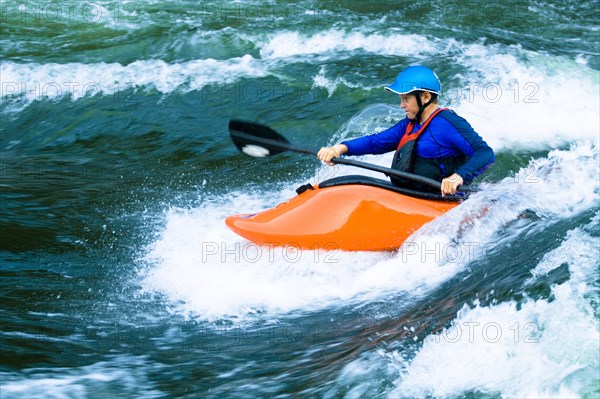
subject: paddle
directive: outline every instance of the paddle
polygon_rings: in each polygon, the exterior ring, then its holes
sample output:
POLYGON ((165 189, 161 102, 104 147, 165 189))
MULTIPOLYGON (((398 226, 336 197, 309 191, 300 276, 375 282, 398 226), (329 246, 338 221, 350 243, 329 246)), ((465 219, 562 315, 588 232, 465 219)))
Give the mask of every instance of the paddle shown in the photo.
MULTIPOLYGON (((274 130, 266 126, 252 122, 232 119, 229 123, 229 131, 233 142, 240 151, 248 155, 255 157, 263 157, 278 154, 287 151, 312 155, 317 156, 317 151, 294 146, 286 139, 274 130)), ((407 179, 427 185, 437 189, 441 189, 441 183, 437 181, 423 176, 417 175, 363 162, 345 158, 335 157, 330 161, 336 164, 340 164, 352 166, 383 173, 388 176, 392 176, 407 179)), ((462 191, 471 191, 463 189, 462 191)))

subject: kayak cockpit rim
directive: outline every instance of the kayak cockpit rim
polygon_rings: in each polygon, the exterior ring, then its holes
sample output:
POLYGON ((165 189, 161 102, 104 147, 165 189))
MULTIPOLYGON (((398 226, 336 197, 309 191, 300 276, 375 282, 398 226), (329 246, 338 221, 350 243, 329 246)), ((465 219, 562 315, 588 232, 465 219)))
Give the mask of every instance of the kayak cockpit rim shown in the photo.
MULTIPOLYGON (((443 197, 439 194, 430 192, 424 192, 396 186, 390 182, 385 180, 367 176, 357 175, 347 175, 333 178, 324 181, 318 184, 318 188, 323 188, 346 185, 363 185, 381 188, 387 190, 416 198, 439 201, 452 202, 460 202, 466 199, 469 193, 460 193, 456 195, 448 195, 443 197)), ((297 193, 300 194, 313 187, 307 184, 302 186, 297 189, 297 193)))

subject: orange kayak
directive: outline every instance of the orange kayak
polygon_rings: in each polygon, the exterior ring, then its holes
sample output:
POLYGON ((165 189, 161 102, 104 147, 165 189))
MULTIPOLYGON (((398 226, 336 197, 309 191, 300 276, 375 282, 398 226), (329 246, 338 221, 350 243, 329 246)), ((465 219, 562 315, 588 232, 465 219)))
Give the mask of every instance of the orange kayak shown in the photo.
MULTIPOLYGON (((376 251, 397 249, 413 233, 426 223, 432 220, 458 205, 456 197, 452 202, 415 197, 415 192, 393 186, 386 181, 362 176, 344 176, 328 180, 316 186, 304 186, 304 191, 295 197, 275 207, 256 214, 239 214, 226 218, 226 225, 237 234, 259 245, 274 246, 290 246, 302 249, 314 249, 357 251, 376 251)), ((434 195, 421 193, 421 197, 437 197, 434 195)))

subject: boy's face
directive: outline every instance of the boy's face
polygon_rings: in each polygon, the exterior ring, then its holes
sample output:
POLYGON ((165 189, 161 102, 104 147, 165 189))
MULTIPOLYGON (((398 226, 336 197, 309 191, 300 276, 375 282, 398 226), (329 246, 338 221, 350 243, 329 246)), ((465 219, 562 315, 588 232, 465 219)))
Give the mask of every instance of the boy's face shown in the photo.
POLYGON ((419 110, 415 95, 411 93, 409 94, 404 94, 400 95, 400 106, 404 111, 408 119, 414 119, 419 110))
MULTIPOLYGON (((400 106, 406 114, 407 118, 414 119, 419 110, 419 107, 414 93, 404 94, 400 95, 400 106)), ((431 99, 431 95, 427 92, 423 92, 421 95, 421 103, 424 104, 431 99)))

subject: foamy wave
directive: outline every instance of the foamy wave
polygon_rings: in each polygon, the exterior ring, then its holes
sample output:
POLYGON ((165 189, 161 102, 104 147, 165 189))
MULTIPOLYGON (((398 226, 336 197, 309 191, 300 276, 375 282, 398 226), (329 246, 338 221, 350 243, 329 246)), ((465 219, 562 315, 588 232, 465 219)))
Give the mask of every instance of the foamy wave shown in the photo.
POLYGON ((431 40, 422 35, 394 33, 390 34, 366 33, 358 31, 348 32, 335 29, 330 30, 307 36, 294 31, 280 32, 273 35, 261 46, 260 54, 264 58, 282 58, 309 55, 323 55, 329 53, 334 53, 338 59, 341 54, 358 50, 385 55, 399 55, 410 56, 435 52, 438 48, 431 40))
MULTIPOLYGON (((19 398, 41 399, 52 398, 77 398, 104 397, 103 393, 108 396, 114 396, 115 389, 125 397, 136 397, 155 398, 164 397, 164 393, 154 387, 154 383, 149 378, 147 369, 149 365, 147 359, 142 357, 124 356, 115 356, 111 361, 101 362, 81 367, 64 367, 29 369, 22 373, 12 373, 4 372, 0 373, 2 394, 2 398, 6 399, 19 398)), ((156 368, 162 368, 161 364, 156 363, 151 365, 156 368)))
POLYGON ((246 195, 234 196, 231 202, 208 204, 200 208, 191 210, 173 210, 166 215, 167 223, 160 239, 152 245, 144 260, 149 266, 143 273, 143 290, 165 294, 175 313, 209 320, 230 319, 239 321, 258 314, 264 314, 268 317, 296 310, 319 308, 333 301, 348 300, 365 287, 354 276, 363 272, 387 254, 348 254, 337 251, 325 252, 328 248, 312 251, 302 251, 289 247, 261 247, 240 238, 226 228, 224 218, 235 211, 258 210, 271 206, 292 196, 293 190, 278 194, 270 193, 251 196, 246 195))
POLYGON ((412 361, 390 397, 398 397, 400 393, 409 397, 419 397, 431 395, 435 397, 458 396, 462 393, 475 391, 491 393, 502 393, 502 397, 538 397, 551 398, 580 397, 582 392, 590 389, 598 370, 598 331, 596 321, 580 309, 581 302, 568 285, 552 289, 557 299, 550 303, 544 300, 526 303, 518 311, 516 303, 508 303, 488 308, 463 309, 450 328, 437 335, 427 337, 422 348, 412 361))
POLYGON ((528 166, 519 170, 514 177, 508 177, 503 180, 492 190, 486 190, 485 195, 493 195, 497 189, 501 189, 496 194, 518 201, 524 209, 534 210, 539 216, 551 218, 557 217, 564 218, 572 217, 588 209, 593 209, 599 205, 598 192, 600 191, 598 165, 600 155, 598 147, 582 144, 572 146, 567 150, 555 150, 550 152, 546 158, 540 158, 531 161, 528 166))
POLYGON ((84 64, 80 63, 62 64, 24 64, 7 61, 0 64, 1 85, 2 89, 1 97, 3 101, 13 101, 28 103, 37 100, 61 98, 68 95, 74 100, 94 94, 112 95, 130 88, 152 88, 162 93, 169 93, 179 89, 186 91, 202 89, 205 85, 213 83, 230 83, 244 77, 262 77, 268 74, 267 69, 262 62, 249 55, 245 56, 222 61, 212 59, 198 60, 171 64, 161 60, 151 60, 137 61, 127 65, 112 63, 84 64))
POLYGON ((495 45, 489 46, 478 44, 465 45, 457 42, 455 46, 459 51, 452 57, 469 71, 461 80, 460 87, 445 88, 445 98, 456 104, 456 111, 467 118, 493 148, 525 147, 529 149, 552 148, 580 140, 598 145, 600 134, 600 121, 597 116, 600 108, 600 82, 598 72, 573 60, 527 51, 520 48, 495 45), (571 121, 576 121, 574 128, 571 121))
MULTIPOLYGON (((413 295, 421 295, 451 277, 468 263, 467 257, 450 263, 440 256, 423 258, 412 250, 434 240, 434 245, 449 244, 453 233, 435 232, 435 236, 425 235, 414 239, 409 248, 401 250, 397 253, 343 252, 331 247, 300 251, 290 247, 261 247, 240 238, 226 228, 224 217, 237 211, 251 212, 270 207, 295 195, 291 188, 280 193, 264 193, 253 195, 234 195, 227 201, 211 201, 198 209, 170 211, 166 216, 166 226, 159 239, 151 245, 143 260, 142 285, 145 291, 162 293, 166 296, 168 305, 175 313, 211 321, 224 319, 239 321, 254 320, 258 317, 274 317, 297 311, 312 311, 331 306, 344 306, 354 303, 362 303, 393 293, 409 292, 413 295)), ((294 188, 301 183, 290 183, 294 188)))
POLYGON ((338 77, 331 79, 326 76, 326 68, 322 65, 318 74, 313 77, 313 87, 323 88, 327 90, 329 97, 333 96, 338 86, 342 85, 351 88, 359 88, 363 90, 368 89, 368 88, 364 86, 357 83, 352 83, 348 81, 342 77, 338 77))
POLYGON ((567 262, 571 277, 568 282, 552 288, 553 300, 529 301, 519 307, 513 302, 490 307, 463 308, 451 327, 438 334, 426 337, 423 347, 410 363, 397 383, 397 389, 389 397, 432 395, 438 397, 454 396, 466 392, 477 391, 494 393, 499 392, 505 397, 545 397, 550 398, 579 397, 596 394, 600 358, 598 350, 598 323, 594 316, 593 305, 586 300, 587 295, 597 299, 598 287, 590 287, 587 283, 598 279, 597 265, 598 255, 597 238, 577 229, 570 232, 561 246, 547 255, 537 268, 547 270, 549 259, 559 260, 555 267, 567 262))

